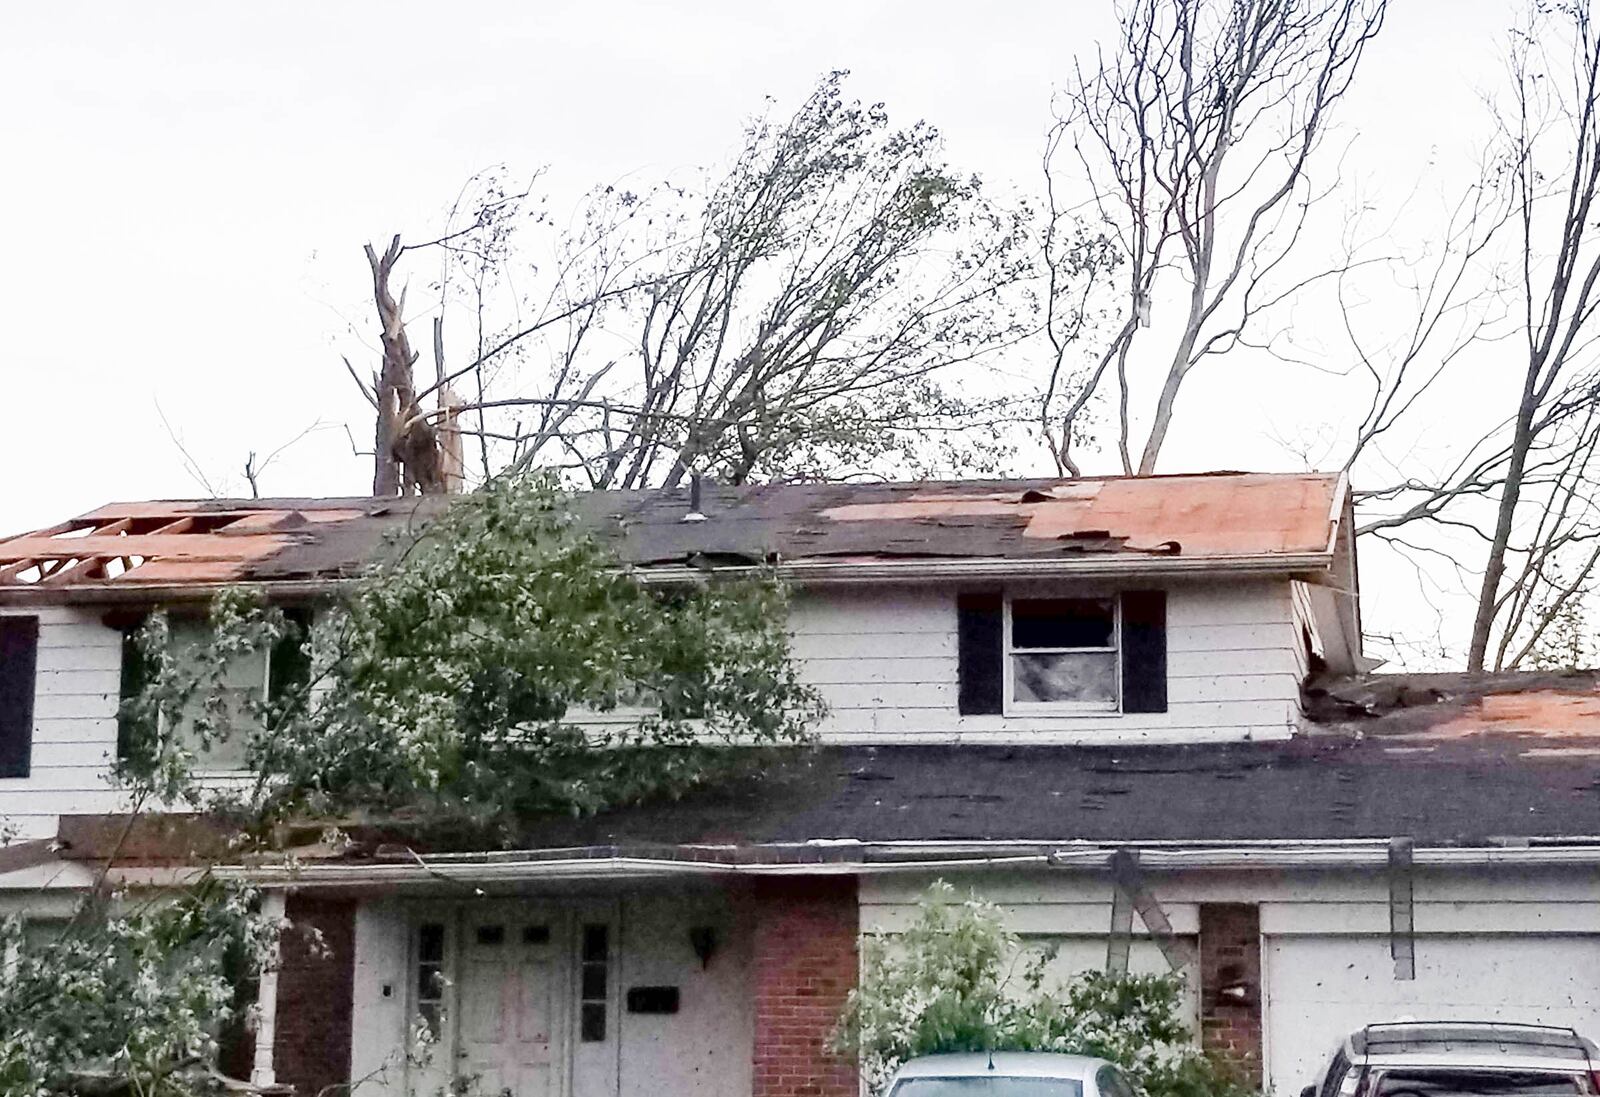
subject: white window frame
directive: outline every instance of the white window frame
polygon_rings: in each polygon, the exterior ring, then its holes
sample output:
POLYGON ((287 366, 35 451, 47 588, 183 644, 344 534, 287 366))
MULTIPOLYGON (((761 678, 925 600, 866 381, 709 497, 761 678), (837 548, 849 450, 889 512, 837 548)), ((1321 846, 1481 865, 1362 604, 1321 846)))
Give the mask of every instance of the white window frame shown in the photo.
POLYGON ((1008 593, 1003 600, 1002 647, 1003 671, 1003 714, 1008 715, 1102 715, 1121 713, 1123 694, 1121 647, 1122 637, 1122 609, 1120 597, 1113 594, 1056 594, 1034 593, 1013 595, 1008 593), (1113 657, 1115 699, 1108 703, 1077 701, 1032 702, 1014 700, 1014 654, 1070 654, 1074 653, 1110 653, 1113 657), (1048 601, 1057 599, 1075 599, 1110 602, 1112 607, 1112 646, 1104 647, 1013 648, 1012 609, 1014 601, 1048 601))
MULTIPOLYGON (((249 766, 227 767, 204 764, 211 759, 197 753, 193 776, 200 780, 239 780, 250 775, 249 766)), ((252 653, 250 659, 259 660, 259 693, 254 682, 232 688, 255 693, 258 700, 267 700, 270 688, 270 668, 272 651, 270 647, 252 653)), ((165 714, 158 714, 158 729, 164 736, 168 730, 165 714)), ((208 635, 211 630, 211 624, 207 619, 201 627, 208 635)))

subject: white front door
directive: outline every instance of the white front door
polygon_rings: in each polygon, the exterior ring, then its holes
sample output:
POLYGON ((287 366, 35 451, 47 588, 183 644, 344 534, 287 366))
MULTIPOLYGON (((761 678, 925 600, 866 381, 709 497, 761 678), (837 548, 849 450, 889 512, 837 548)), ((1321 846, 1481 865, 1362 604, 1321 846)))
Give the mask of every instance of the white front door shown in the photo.
POLYGON ((479 1093, 512 1097, 561 1097, 566 1092, 566 1012, 561 1005, 569 1000, 570 964, 567 920, 554 910, 534 904, 512 903, 464 910, 461 926, 458 1049, 458 1074, 477 1078, 479 1093))

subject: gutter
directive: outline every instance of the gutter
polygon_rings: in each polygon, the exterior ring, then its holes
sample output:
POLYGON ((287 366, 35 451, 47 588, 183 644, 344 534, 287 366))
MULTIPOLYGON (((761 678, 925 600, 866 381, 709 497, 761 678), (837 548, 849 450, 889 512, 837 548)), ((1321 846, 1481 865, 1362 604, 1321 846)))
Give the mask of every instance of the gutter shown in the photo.
MULTIPOLYGON (((633 566, 629 570, 648 585, 680 585, 702 582, 710 577, 739 578, 770 574, 798 586, 837 586, 894 582, 911 583, 955 579, 1170 577, 1205 575, 1312 576, 1330 572, 1335 557, 1329 552, 1289 554, 1204 556, 1200 557, 1112 554, 1035 559, 919 557, 888 561, 803 560, 780 563, 772 567, 728 566, 705 569, 685 565, 633 566)), ((282 601, 306 600, 328 595, 360 581, 352 578, 283 580, 247 579, 179 584, 94 583, 0 587, 0 605, 174 603, 208 601, 220 592, 241 587, 267 590, 282 601)))
MULTIPOLYGON (((596 855, 583 849, 410 856, 385 862, 323 863, 301 861, 283 865, 234 865, 213 869, 214 874, 270 887, 318 888, 322 887, 452 885, 471 889, 489 885, 596 880, 728 879, 751 876, 874 876, 945 871, 1027 868, 1108 871, 1113 854, 1136 851, 1143 872, 1286 870, 1385 870, 1389 865, 1389 839, 1193 843, 1136 842, 1081 844, 1000 842, 984 843, 865 843, 848 840, 750 847, 683 847, 700 855, 691 859, 680 854, 617 853, 596 855), (764 855, 763 860, 735 860, 742 853, 764 855)), ((1433 868, 1600 867, 1600 836, 1468 847, 1442 846, 1415 848, 1413 865, 1433 868)), ((120 873, 127 883, 149 871, 131 868, 120 873)))
POLYGON ((850 876, 965 868, 1048 866, 1048 854, 973 859, 913 861, 874 865, 855 861, 827 861, 764 863, 740 863, 623 857, 487 864, 445 864, 421 863, 382 865, 318 865, 301 863, 290 867, 255 868, 236 866, 211 870, 214 876, 248 881, 263 886, 289 886, 297 888, 348 887, 355 885, 422 885, 448 883, 470 888, 530 882, 690 879, 727 879, 750 876, 850 876))

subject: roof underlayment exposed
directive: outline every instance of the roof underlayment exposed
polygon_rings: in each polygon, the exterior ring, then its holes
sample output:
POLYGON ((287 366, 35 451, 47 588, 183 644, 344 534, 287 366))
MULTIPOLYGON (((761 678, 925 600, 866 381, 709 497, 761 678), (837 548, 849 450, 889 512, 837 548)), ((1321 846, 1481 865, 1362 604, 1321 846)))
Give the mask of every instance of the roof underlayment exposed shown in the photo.
MULTIPOLYGON (((1147 477, 869 484, 706 486, 700 499, 704 520, 689 521, 689 490, 592 492, 573 496, 572 505, 580 521, 630 565, 641 567, 972 559, 1027 561, 1139 558, 1194 562, 1331 555, 1348 492, 1341 477, 1331 474, 1212 474, 1147 477)), ((291 499, 160 501, 111 504, 47 529, 0 539, 0 593, 23 588, 80 590, 337 580, 359 574, 381 552, 388 537, 405 538, 449 504, 443 496, 418 499, 291 499)))

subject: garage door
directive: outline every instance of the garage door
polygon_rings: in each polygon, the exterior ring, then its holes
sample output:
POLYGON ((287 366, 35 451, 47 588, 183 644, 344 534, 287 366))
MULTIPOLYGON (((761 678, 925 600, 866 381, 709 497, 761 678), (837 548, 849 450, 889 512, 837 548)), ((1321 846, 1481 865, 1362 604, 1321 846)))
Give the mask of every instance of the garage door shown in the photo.
POLYGON ((1600 935, 1432 935, 1416 937, 1416 979, 1396 981, 1387 936, 1283 936, 1264 939, 1265 1039, 1269 1083, 1280 1097, 1292 1097, 1313 1080, 1341 1038, 1364 1024, 1395 1019, 1491 1019, 1572 1026, 1592 1038, 1600 1037, 1600 935))
MULTIPOLYGON (((1103 937, 1071 936, 1028 936, 1023 939, 1031 948, 1051 947, 1055 957, 1046 970, 1046 984, 1064 984, 1082 972, 1105 970, 1108 941, 1103 937)), ((1170 974, 1171 968, 1157 945, 1146 937, 1136 937, 1130 941, 1129 971, 1135 974, 1170 974)), ((1180 1008, 1180 1018, 1194 1033, 1199 1031, 1199 995, 1193 978, 1185 982, 1184 1000, 1180 1008)), ((1182 937, 1192 951, 1198 949, 1198 940, 1193 937, 1182 937)))

